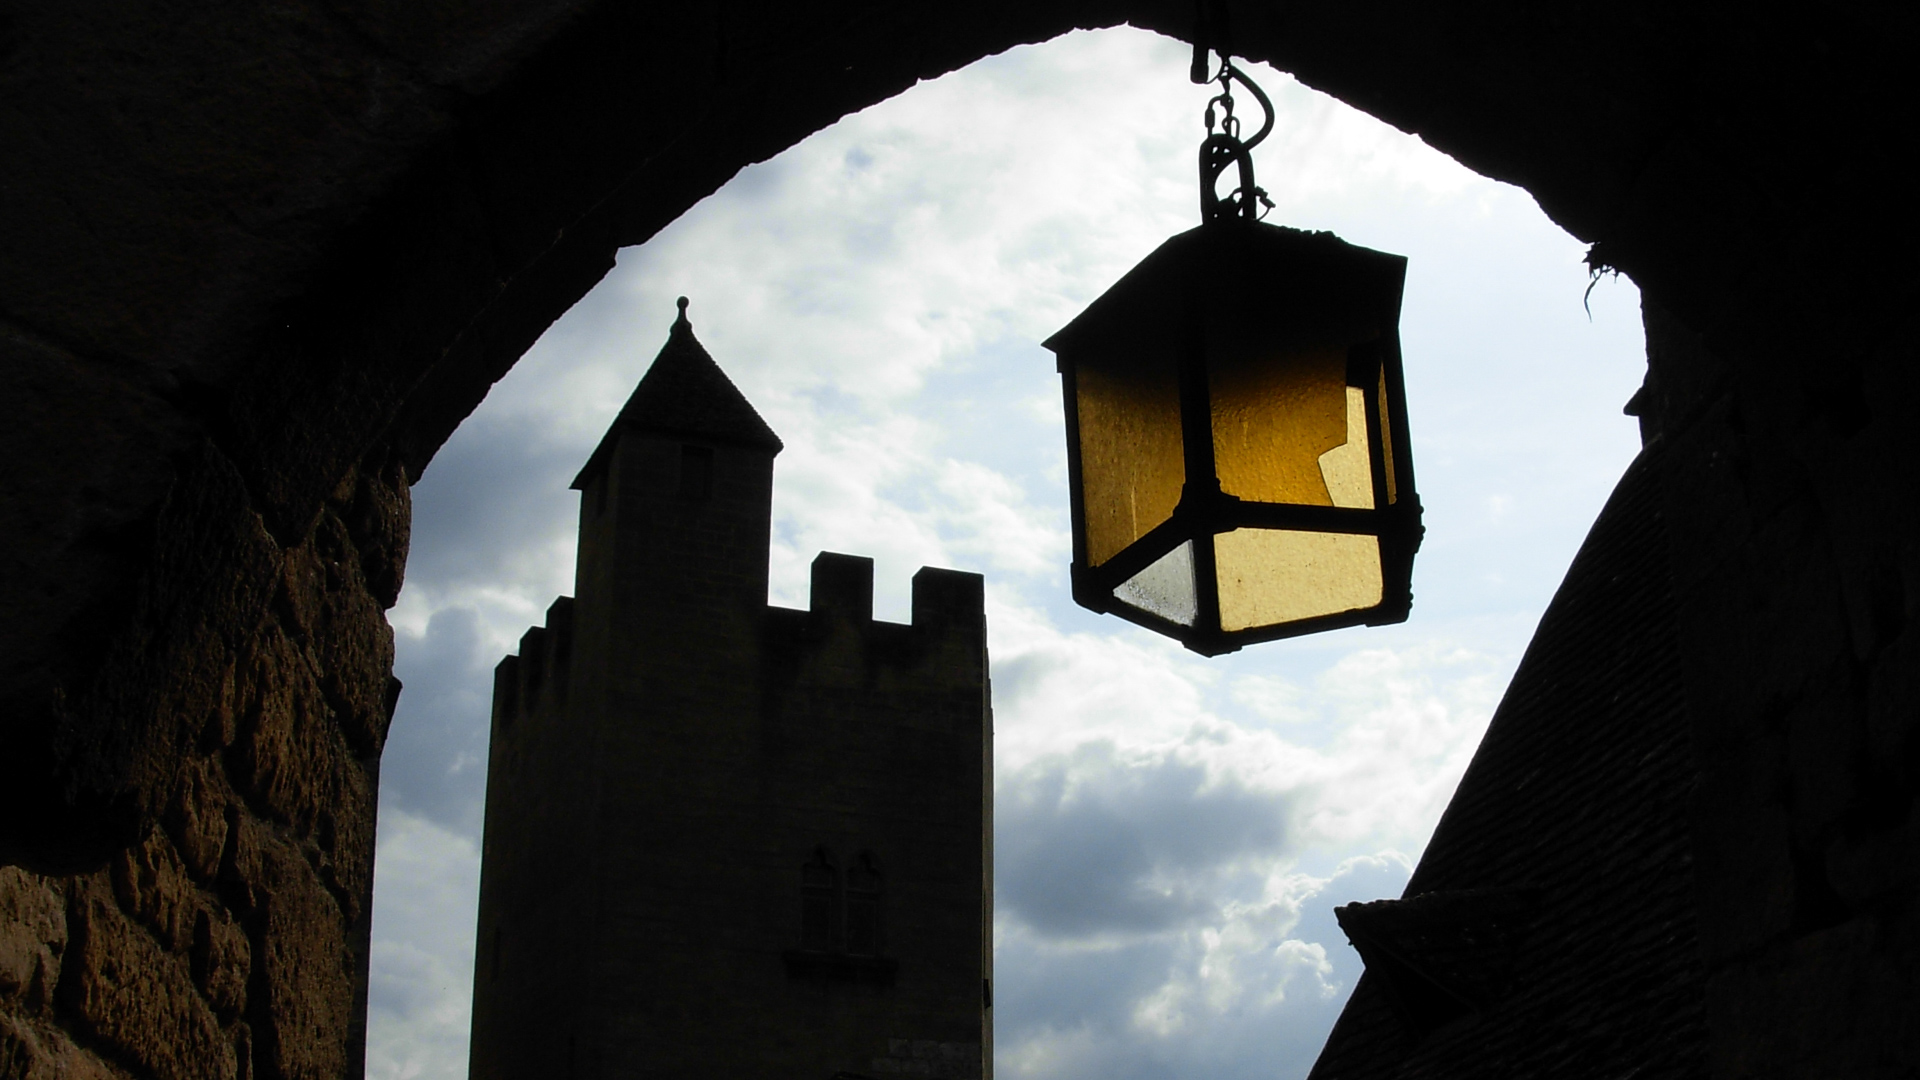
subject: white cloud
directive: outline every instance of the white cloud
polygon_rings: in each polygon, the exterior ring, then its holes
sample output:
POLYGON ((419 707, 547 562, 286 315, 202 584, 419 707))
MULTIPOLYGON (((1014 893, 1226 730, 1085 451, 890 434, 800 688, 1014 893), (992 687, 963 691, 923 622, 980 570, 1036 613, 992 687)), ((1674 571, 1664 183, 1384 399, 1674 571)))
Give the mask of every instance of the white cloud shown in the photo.
POLYGON ((1036 934, 1017 921, 1002 921, 996 941, 1007 1002, 999 1005, 999 1070, 1013 1077, 1213 1075, 1232 1078, 1303 1072, 1359 971, 1358 960, 1339 938, 1329 911, 1335 903, 1399 891, 1410 867, 1403 856, 1385 852, 1346 859, 1327 878, 1277 871, 1257 881, 1245 899, 1229 900, 1204 921, 1127 938, 1113 935, 1097 941, 1067 940, 1036 934))
POLYGON ((473 840, 401 811, 386 809, 381 814, 376 893, 373 914, 367 1076, 372 1080, 464 1080, 466 1075, 469 1007, 480 855, 473 840))

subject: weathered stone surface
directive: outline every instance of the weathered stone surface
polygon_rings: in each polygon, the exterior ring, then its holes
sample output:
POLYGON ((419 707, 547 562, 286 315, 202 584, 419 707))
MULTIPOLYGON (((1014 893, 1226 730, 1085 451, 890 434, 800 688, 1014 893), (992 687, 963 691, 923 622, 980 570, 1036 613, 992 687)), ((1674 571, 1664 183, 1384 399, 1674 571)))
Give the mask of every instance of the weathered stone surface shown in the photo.
POLYGON ((249 1026, 242 1021, 234 1026, 236 1057, 239 1065, 235 1080, 253 1080, 255 1074, 252 1038, 249 1026))
MULTIPOLYGON (((266 606, 281 557, 248 505, 248 497, 230 460, 205 441, 175 460, 179 476, 152 525, 156 544, 147 574, 125 602, 130 618, 104 651, 92 680, 52 695, 52 712, 13 717, 12 734, 42 721, 51 727, 38 733, 31 757, 54 763, 54 770, 38 781, 49 806, 35 816, 0 816, 0 843, 6 830, 33 819, 53 825, 20 850, 43 865, 96 866, 120 848, 137 841, 173 799, 176 776, 221 708, 233 647, 266 606), (46 781, 58 776, 57 789, 44 791, 46 781)), ((14 767, 17 759, 5 758, 0 767, 14 767)))
POLYGON ((288 554, 283 584, 290 616, 287 628, 308 654, 325 699, 356 757, 376 759, 383 744, 390 715, 386 686, 393 662, 393 636, 380 604, 370 592, 362 575, 363 560, 342 520, 330 509, 320 517, 310 541, 288 554))
POLYGON ((1920 1049, 1920 1034, 1910 1017, 1885 1008, 1884 1003, 1906 999, 1913 993, 1913 972, 1902 970, 1878 920, 1862 918, 1802 937, 1778 952, 1726 965, 1708 980, 1706 999, 1718 1075, 1740 1077, 1804 1076, 1808 1077, 1891 1078, 1912 1075, 1898 1063, 1920 1049))
POLYGON ((141 843, 122 851, 113 861, 110 874, 114 892, 124 910, 145 924, 166 948, 175 952, 184 951, 190 940, 200 899, 178 854, 163 833, 152 829, 141 843))
POLYGON ((231 1021, 243 1011, 246 1005, 248 980, 251 973, 251 944, 242 926, 222 907, 202 908, 197 915, 191 956, 193 973, 196 981, 223 1021, 231 1021))
POLYGON ((269 816, 290 826, 294 836, 315 846, 319 868, 346 908, 350 922, 358 919, 370 893, 375 790, 370 770, 355 755, 315 675, 313 658, 275 625, 264 631, 251 661, 250 691, 232 758, 238 784, 269 816))
POLYGON ((312 833, 319 810, 333 801, 333 778, 352 763, 305 654, 277 625, 263 629, 248 662, 247 690, 232 759, 236 783, 253 804, 305 834, 312 833))
POLYGON ((107 884, 95 878, 75 881, 71 903, 72 940, 60 990, 63 1002, 87 1033, 117 1054, 161 1080, 191 1080, 235 1074, 234 1046, 192 981, 185 956, 172 956, 145 930, 121 912, 107 884))
MULTIPOLYGON (((218 872, 228 833, 228 809, 231 793, 224 771, 215 760, 195 759, 189 761, 178 782, 179 786, 165 819, 167 830, 188 870, 202 882, 211 882, 218 872)), ((230 717, 224 724, 230 733, 232 723, 230 717)))
POLYGON ((0 867, 0 1010, 18 1009, 29 1014, 42 1012, 50 1005, 68 940, 65 904, 59 881, 32 874, 15 867, 0 867))
POLYGON ((70 1037, 58 1027, 42 1022, 31 1022, 0 1015, 0 1080, 127 1080, 124 1072, 107 1064, 94 1054, 75 1045, 70 1037))
POLYGON ((383 610, 394 606, 404 580, 405 559, 409 549, 411 517, 410 484, 404 465, 396 455, 376 469, 370 466, 359 469, 345 484, 351 486, 351 496, 343 501, 341 513, 361 557, 361 572, 374 600, 383 610))
POLYGON ((887 1041, 887 1055, 871 1059, 871 1068, 875 1073, 926 1077, 930 1080, 979 1080, 982 1073, 982 1049, 980 1044, 892 1038, 887 1041))
MULTIPOLYGON (((176 477, 175 454, 196 426, 165 399, 162 385, 95 358, 84 358, 16 323, 0 318, 0 401, 7 402, 9 422, 0 425, 0 460, 32 466, 0 469, 0 592, 0 686, 43 699, 60 681, 98 667, 106 636, 119 626, 138 573, 128 559, 130 551, 146 546, 153 510, 176 477)), ((21 752, 0 728, 0 757, 21 752)))
POLYGON ((348 1034, 356 1019, 356 972, 347 924, 327 887, 296 845, 264 825, 245 822, 235 839, 235 858, 227 873, 244 885, 256 908, 248 921, 257 928, 260 943, 253 958, 259 980, 247 1012, 251 1043, 265 1075, 293 1080, 330 1080, 345 1073, 350 1055, 348 1034))

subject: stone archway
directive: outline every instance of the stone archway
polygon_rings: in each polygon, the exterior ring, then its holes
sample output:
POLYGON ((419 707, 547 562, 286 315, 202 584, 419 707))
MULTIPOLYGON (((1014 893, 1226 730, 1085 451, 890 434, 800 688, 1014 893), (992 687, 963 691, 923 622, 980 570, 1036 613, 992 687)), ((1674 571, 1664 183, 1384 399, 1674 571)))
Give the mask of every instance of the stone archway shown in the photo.
MULTIPOLYGON (((0 333, 7 461, 0 629, 1 870, 11 927, 0 1009, 23 1062, 101 1056, 169 1077, 217 1072, 247 1055, 268 1075, 330 1075, 357 1069, 377 759, 391 705, 391 642, 380 611, 397 594, 407 538, 406 484, 527 345, 606 271, 618 246, 640 242, 739 170, 853 110, 1011 45, 1124 21, 1178 35, 1192 18, 1186 2, 923 6, 635 5, 498 0, 413 5, 312 0, 242 15, 93 6, 84 10, 0 8, 0 192, 0 333)), ((1897 80, 1913 16, 1863 4, 1792 24, 1742 25, 1688 9, 1643 3, 1597 15, 1491 3, 1449 9, 1386 0, 1349 6, 1238 4, 1235 46, 1430 141, 1482 173, 1522 185, 1605 266, 1631 273, 1648 299, 1651 373, 1640 411, 1667 443, 1668 501, 1702 786, 1695 833, 1716 1062, 1732 1074, 1764 1065, 1770 1039, 1831 1064, 1846 1047, 1900 1054, 1885 1023, 1914 1000, 1909 809, 1920 780, 1915 722, 1911 449, 1895 404, 1911 397, 1911 208, 1885 120, 1912 115, 1914 91, 1897 80), (1800 1015, 1795 999, 1871 988, 1886 1012, 1800 1015)))

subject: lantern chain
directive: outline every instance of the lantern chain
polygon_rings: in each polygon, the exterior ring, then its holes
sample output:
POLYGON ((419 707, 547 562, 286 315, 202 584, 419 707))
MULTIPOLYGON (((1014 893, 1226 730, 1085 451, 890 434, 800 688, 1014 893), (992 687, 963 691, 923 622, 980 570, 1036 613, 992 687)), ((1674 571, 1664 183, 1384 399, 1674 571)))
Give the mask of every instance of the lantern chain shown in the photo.
POLYGON ((1196 83, 1216 82, 1220 90, 1208 102, 1204 116, 1207 135, 1199 150, 1200 189, 1202 217, 1205 222, 1234 217, 1257 220, 1274 206, 1266 191, 1255 184, 1251 150, 1271 133, 1275 116, 1271 101, 1264 92, 1232 63, 1226 50, 1219 50, 1219 73, 1208 77, 1204 44, 1197 42, 1193 79, 1196 83), (1235 112, 1233 84, 1236 80, 1251 93, 1264 112, 1263 124, 1251 138, 1241 139, 1242 124, 1235 112), (1237 165, 1239 186, 1222 198, 1217 192, 1217 179, 1230 165, 1237 165))

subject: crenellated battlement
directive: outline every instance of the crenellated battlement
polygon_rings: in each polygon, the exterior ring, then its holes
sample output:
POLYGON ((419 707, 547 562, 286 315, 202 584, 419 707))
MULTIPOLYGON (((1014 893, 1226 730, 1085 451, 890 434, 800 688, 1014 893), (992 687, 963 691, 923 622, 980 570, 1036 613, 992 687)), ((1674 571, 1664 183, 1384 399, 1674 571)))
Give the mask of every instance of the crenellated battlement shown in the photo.
MULTIPOLYGON (((874 564, 872 558, 822 551, 812 564, 808 614, 811 623, 841 620, 851 624, 901 628, 901 624, 878 622, 873 618, 874 564)), ((984 631, 984 579, 980 574, 923 566, 913 577, 911 628, 923 633, 939 633, 949 630, 984 631)))
POLYGON ((496 730, 507 730, 519 717, 534 715, 549 698, 556 704, 564 703, 567 695, 574 634, 574 599, 561 595, 549 606, 543 626, 530 627, 521 638, 517 654, 504 657, 495 668, 493 707, 493 720, 496 730))
POLYGON ((897 691, 913 694, 915 681, 925 681, 924 690, 983 677, 980 668, 985 646, 984 581, 979 574, 923 566, 913 577, 912 622, 906 625, 873 618, 874 563, 871 558, 824 551, 813 560, 808 610, 768 607, 768 662, 800 682, 868 682, 875 671, 887 670, 897 691))
POLYGON ((824 551, 813 562, 809 606, 805 611, 769 606, 758 659, 758 714, 767 721, 807 732, 805 739, 827 745, 839 738, 861 740, 863 731, 917 728, 945 732, 985 732, 986 656, 983 579, 978 574, 924 567, 913 578, 912 623, 903 624, 873 619, 873 559, 824 551))

